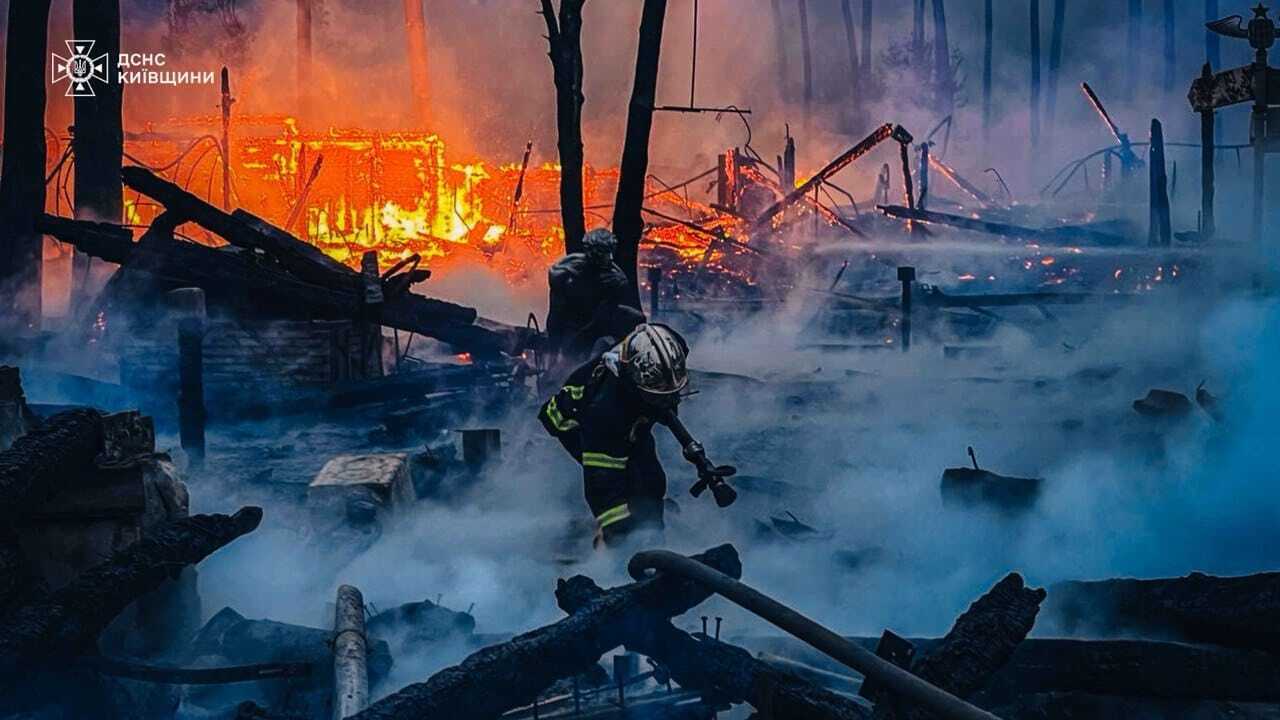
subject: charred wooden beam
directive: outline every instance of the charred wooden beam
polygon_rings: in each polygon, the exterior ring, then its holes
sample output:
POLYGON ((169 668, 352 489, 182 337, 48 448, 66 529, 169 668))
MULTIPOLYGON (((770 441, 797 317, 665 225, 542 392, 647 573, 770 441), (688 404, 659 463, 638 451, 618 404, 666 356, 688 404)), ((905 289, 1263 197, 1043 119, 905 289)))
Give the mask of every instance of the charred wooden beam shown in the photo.
MULTIPOLYGON (((628 649, 658 659, 682 688, 700 691, 709 700, 752 704, 763 716, 781 720, 862 720, 870 717, 871 711, 854 701, 818 686, 793 674, 781 671, 754 657, 744 649, 706 637, 695 638, 671 625, 666 618, 640 616, 629 627, 625 643, 628 649)), ((585 604, 599 600, 606 592, 587 579, 583 581, 574 594, 558 596, 561 609, 571 614, 579 612, 585 604)))
POLYGON ((656 95, 661 44, 668 0, 644 0, 642 12, 633 89, 631 97, 614 209, 613 231, 617 237, 616 260, 630 282, 627 294, 628 304, 635 308, 641 308, 637 261, 644 225, 642 214, 649 160, 649 145, 656 95))
POLYGON ((551 0, 542 0, 542 13, 548 30, 549 55, 553 69, 556 99, 558 150, 561 166, 559 193, 566 253, 579 252, 585 231, 583 176, 584 153, 581 125, 581 114, 585 99, 583 93, 583 61, 581 45, 582 11, 585 0, 561 0, 558 21, 551 0))
MULTIPOLYGON (((1143 640, 1092 640, 1032 637, 1021 642, 1008 661, 973 698, 981 707, 993 708, 1024 694, 1046 692, 1071 692, 1184 700, 1202 698, 1248 702, 1277 702, 1280 691, 1276 673, 1280 673, 1280 661, 1270 651, 1143 640)), ((773 654, 826 672, 843 673, 848 669, 796 639, 787 637, 743 638, 736 642, 755 651, 773 654)), ((908 638, 919 655, 928 655, 942 643, 941 638, 908 638)), ((848 638, 866 648, 876 648, 877 638, 848 638)))
MULTIPOLYGON (((142 271, 161 282, 159 291, 192 286, 203 288, 212 301, 261 310, 266 307, 292 316, 301 312, 327 318, 354 318, 360 310, 362 291, 355 283, 359 276, 351 272, 352 283, 345 286, 325 286, 307 282, 241 254, 175 240, 160 230, 170 229, 178 217, 163 213, 168 220, 154 223, 142 242, 131 243, 128 230, 111 225, 44 216, 40 225, 62 240, 102 258, 127 263, 125 276, 142 271)), ((488 321, 478 324, 475 309, 406 292, 385 300, 378 321, 383 325, 435 338, 475 353, 516 352, 531 340, 528 332, 488 321)), ((113 287, 130 283, 112 282, 113 287)))
POLYGON ((1280 613, 1280 573, 1262 573, 1244 576, 1223 577, 1194 573, 1185 577, 1147 580, 1127 579, 1061 583, 1052 587, 1044 616, 1053 629, 1070 634, 1087 632, 1093 635, 1153 635, 1235 647, 1280 651, 1280 626, 1275 619, 1280 613))
POLYGON ((12 447, 0 453, 0 518, 11 520, 38 507, 83 472, 91 468, 95 456, 101 451, 103 442, 103 420, 99 413, 90 409, 74 409, 57 414, 15 441, 12 447))
MULTIPOLYGON (((959 616, 952 628, 938 645, 928 653, 918 657, 909 669, 912 673, 961 698, 968 698, 984 686, 1007 662, 1034 625, 1039 608, 1046 595, 1045 590, 1027 588, 1019 574, 1010 573, 959 616)), ((914 720, 932 717, 930 713, 918 707, 907 707, 901 700, 880 695, 885 699, 876 705, 875 717, 914 720)))
MULTIPOLYGON (((624 643, 631 634, 631 629, 655 618, 666 619, 683 613, 705 600, 711 593, 693 582, 676 577, 657 577, 596 593, 599 589, 590 579, 579 576, 560 582, 555 594, 562 607, 574 607, 575 611, 561 621, 518 636, 505 643, 484 648, 453 667, 447 668, 421 683, 413 684, 378 702, 354 717, 360 720, 407 720, 425 717, 458 718, 481 720, 499 717, 505 711, 528 704, 557 679, 579 674, 598 661, 602 654, 624 643)), ((736 550, 725 544, 693 558, 737 578, 742 571, 736 550)))
POLYGON ((912 139, 909 133, 900 126, 887 123, 878 128, 860 142, 831 161, 814 175, 769 207, 752 222, 753 229, 761 229, 770 222, 776 215, 807 196, 816 187, 844 168, 869 152, 882 142, 892 137, 901 142, 911 143, 912 139))
POLYGON ((334 650, 334 676, 333 717, 337 720, 342 720, 363 710, 368 704, 369 678, 366 661, 368 641, 365 630, 365 606, 362 594, 356 587, 343 585, 338 588, 336 599, 333 646, 334 650))
POLYGON ((245 507, 233 515, 197 515, 150 528, 138 540, 82 574, 68 586, 28 602, 10 613, 0 631, 0 677, 12 684, 35 669, 58 671, 61 664, 89 650, 102 630, 122 611, 141 596, 155 589, 185 566, 197 563, 224 545, 257 528, 262 516, 261 508, 245 507))
POLYGON ((184 221, 194 222, 220 236, 233 245, 265 252, 281 263, 288 271, 304 281, 335 288, 356 283, 356 272, 329 257, 317 248, 296 238, 284 231, 251 214, 241 210, 228 214, 145 168, 131 166, 121 169, 121 178, 127 186, 155 200, 184 221))
POLYGON ((920 222, 946 225, 962 229, 1002 236, 1049 241, 1068 242, 1090 241, 1100 245, 1120 245, 1126 241, 1123 237, 1079 226, 1066 226, 1042 228, 1035 228, 963 216, 890 205, 879 205, 878 208, 888 216, 920 222))

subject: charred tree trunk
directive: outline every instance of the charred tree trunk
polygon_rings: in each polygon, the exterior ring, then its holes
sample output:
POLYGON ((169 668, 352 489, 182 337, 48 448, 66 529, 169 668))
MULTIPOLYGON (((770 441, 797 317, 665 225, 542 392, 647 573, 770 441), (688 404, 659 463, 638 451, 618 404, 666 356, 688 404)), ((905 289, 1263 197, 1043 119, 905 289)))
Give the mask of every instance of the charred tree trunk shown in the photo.
POLYGON ((261 508, 245 507, 233 515, 199 515, 181 519, 146 530, 139 541, 115 553, 101 564, 84 572, 68 586, 24 605, 7 616, 5 625, 0 630, 0 677, 12 682, 27 675, 32 669, 59 670, 69 660, 89 651, 104 628, 121 612, 141 596, 157 588, 181 568, 196 563, 233 540, 257 528, 262 516, 261 508))
POLYGON ((422 4, 424 0, 403 0, 409 66, 410 70, 410 85, 413 98, 413 107, 418 127, 428 127, 430 116, 429 91, 429 52, 426 31, 426 20, 422 4))
POLYGON ((1163 7, 1163 87, 1166 92, 1172 91, 1176 82, 1176 13, 1174 0, 1164 0, 1163 7))
POLYGON ((911 42, 912 60, 919 63, 917 67, 924 68, 923 56, 925 41, 925 31, 924 8, 926 0, 911 0, 913 9, 911 42))
POLYGON ((57 414, 15 441, 11 448, 0 453, 0 517, 11 520, 38 506, 92 467, 94 457, 103 449, 103 422, 100 414, 91 409, 74 409, 57 414))
MULTIPOLYGON (((410 685, 374 704, 354 717, 360 720, 405 720, 434 717, 465 717, 477 720, 496 718, 509 709, 528 704, 556 680, 584 672, 606 652, 626 642, 630 628, 654 618, 667 618, 684 613, 709 597, 711 592, 691 581, 673 577, 655 577, 592 595, 591 589, 600 590, 590 579, 579 576, 560 582, 555 594, 561 606, 575 608, 568 618, 474 653, 458 665, 442 670, 424 682, 410 685)), ((695 558, 735 578, 741 575, 741 564, 733 547, 724 544, 695 558)))
POLYGON ((804 116, 805 125, 807 130, 811 119, 814 90, 812 68, 812 54, 808 13, 808 0, 797 0, 800 29, 802 60, 802 69, 804 116))
POLYGON ((1141 44, 1142 38, 1141 29, 1143 11, 1142 0, 1129 0, 1128 5, 1127 45, 1126 54, 1125 83, 1128 97, 1132 98, 1138 87, 1139 68, 1142 54, 1141 44))
POLYGON ((993 62, 993 49, 994 15, 993 0, 984 0, 984 59, 982 81, 982 117, 984 141, 989 142, 990 138, 992 104, 993 62))
POLYGON ((1045 114, 1047 125, 1047 133, 1052 143, 1056 122, 1056 104, 1058 92, 1063 48, 1063 40, 1065 29, 1065 18, 1066 0, 1053 0, 1053 14, 1051 34, 1050 51, 1048 63, 1048 87, 1045 108, 1045 114))
POLYGON ((644 226, 642 214, 649 157, 649 144, 653 117, 663 28, 667 4, 666 0, 644 0, 640 29, 633 91, 629 107, 627 125, 614 210, 613 228, 618 242, 616 257, 629 282, 626 296, 631 307, 641 308, 638 278, 638 253, 644 226))
POLYGON ((782 5, 782 0, 771 0, 773 26, 778 64, 778 88, 779 96, 784 100, 790 99, 790 82, 788 56, 787 50, 788 46, 785 18, 782 5))
MULTIPOLYGON (((1220 34, 1206 28, 1205 37, 1206 59, 1214 70, 1221 70, 1221 55, 1220 34)), ((1220 18, 1219 0, 1205 0, 1205 22, 1211 22, 1220 18)))
POLYGON ((1041 53, 1040 30, 1040 0, 1030 0, 1030 59, 1031 63, 1030 88, 1030 138, 1033 156, 1039 150, 1041 115, 1041 53))
POLYGON ((951 67, 951 56, 948 35, 945 7, 945 0, 932 0, 934 28, 934 70, 937 93, 937 102, 940 114, 945 116, 951 114, 954 108, 955 89, 951 67))
POLYGON ((841 0, 841 7, 849 59, 849 70, 850 74, 849 85, 851 103, 861 103, 860 88, 859 58, 856 33, 852 5, 852 0, 841 0))
MULTIPOLYGON (((967 698, 978 690, 1005 665, 1033 626, 1041 603, 1046 595, 1045 590, 1025 588, 1023 579, 1015 573, 1006 576, 958 617, 951 630, 932 651, 915 661, 910 669, 912 673, 961 698, 967 698)), ((907 720, 921 720, 931 716, 922 709, 902 707, 890 697, 876 703, 875 718, 907 720)))
POLYGON ((872 88, 874 81, 872 54, 873 19, 873 0, 862 0, 861 29, 861 56, 860 65, 863 75, 862 88, 867 89, 872 88))
POLYGON ((547 25, 550 56, 556 90, 558 149, 562 169, 559 188, 562 221, 565 232, 565 253, 579 252, 585 231, 583 178, 584 150, 581 127, 581 116, 584 100, 583 89, 583 61, 581 48, 582 10, 585 0, 561 0, 558 22, 550 0, 542 0, 542 14, 547 25))
MULTIPOLYGON (((97 85, 93 95, 74 97, 74 134, 72 143, 75 160, 74 185, 75 218, 120 223, 123 213, 123 196, 120 176, 123 154, 122 106, 123 84, 109 77, 110 82, 97 85)), ((93 55, 106 54, 108 76, 120 51, 120 0, 75 0, 73 11, 74 36, 78 38, 94 38, 93 55)), ((71 311, 75 313, 85 302, 91 257, 84 253, 73 250, 71 311)))
POLYGON ((6 51, 3 156, 0 174, 0 331, 7 335, 38 326, 41 320, 42 236, 35 229, 35 221, 45 208, 45 133, 47 33, 50 0, 27 0, 9 3, 6 51))

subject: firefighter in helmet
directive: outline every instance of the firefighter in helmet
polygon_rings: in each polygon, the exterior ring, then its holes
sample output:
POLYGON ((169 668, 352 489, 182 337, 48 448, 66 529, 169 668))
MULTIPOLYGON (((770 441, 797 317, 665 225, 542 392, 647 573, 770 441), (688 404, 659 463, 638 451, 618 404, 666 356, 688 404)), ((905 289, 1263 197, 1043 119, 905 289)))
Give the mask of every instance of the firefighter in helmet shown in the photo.
POLYGON ((585 498, 598 524, 597 541, 609 545, 636 531, 662 531, 666 479, 651 431, 654 423, 671 423, 688 379, 686 364, 688 347, 683 337, 664 324, 641 324, 611 349, 572 372, 563 387, 543 405, 538 417, 548 432, 558 439, 583 468, 585 498))
POLYGON ((599 228, 586 233, 582 241, 582 251, 564 256, 549 269, 550 305, 547 317, 547 335, 553 349, 567 369, 598 353, 592 349, 601 338, 612 337, 606 348, 644 320, 640 311, 627 305, 628 278, 614 260, 617 239, 608 229, 599 228))

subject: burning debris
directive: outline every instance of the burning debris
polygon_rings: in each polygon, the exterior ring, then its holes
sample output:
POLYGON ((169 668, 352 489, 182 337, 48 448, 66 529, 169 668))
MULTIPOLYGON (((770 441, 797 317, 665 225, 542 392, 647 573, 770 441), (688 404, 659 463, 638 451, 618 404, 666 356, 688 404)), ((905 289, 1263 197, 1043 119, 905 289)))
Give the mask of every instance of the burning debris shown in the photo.
POLYGON ((717 718, 1271 717, 1280 712, 1276 574, 1255 548, 1273 545, 1264 447, 1273 428, 1274 260, 1266 250, 1266 157, 1276 138, 1275 23, 1261 5, 1251 19, 1207 17, 1209 64, 1181 48, 1182 9, 1165 3, 1161 90, 1143 88, 1143 7, 1131 2, 1125 43, 1054 2, 1047 84, 1041 84, 1040 3, 1031 2, 1029 114, 998 90, 1026 58, 992 2, 983 16, 981 112, 967 86, 967 10, 936 0, 899 8, 873 3, 692 3, 690 18, 670 4, 531 0, 524 14, 482 2, 444 12, 416 0, 380 5, 167 1, 162 16, 139 4, 31 1, 9 7, 0 212, 0 714, 152 718, 717 718), (940 469, 963 442, 979 443, 992 468, 1033 468, 1037 477, 1006 477, 978 465, 940 469), (1191 115, 1165 101, 1190 64, 1200 142, 1183 142, 1191 115), (1221 69, 1219 36, 1249 41, 1253 63, 1221 69), (1096 116, 1109 145, 1090 152, 1067 128, 1096 116), (672 105, 667 81, 687 50, 689 99, 672 105), (1222 142, 1242 129, 1221 108, 1253 103, 1247 145, 1222 142), (49 28, 66 24, 80 39, 49 61, 49 28), (1088 67, 1075 102, 1059 106, 1059 83, 1088 67), (636 39, 634 62, 616 63, 620 27, 636 39), (662 548, 712 548, 688 557, 662 548))

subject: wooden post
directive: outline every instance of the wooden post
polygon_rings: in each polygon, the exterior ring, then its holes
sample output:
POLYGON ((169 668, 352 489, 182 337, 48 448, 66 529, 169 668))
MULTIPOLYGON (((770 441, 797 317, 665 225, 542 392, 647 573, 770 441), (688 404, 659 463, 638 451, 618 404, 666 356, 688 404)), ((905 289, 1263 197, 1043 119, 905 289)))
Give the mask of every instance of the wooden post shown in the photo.
POLYGON ((934 27, 934 58, 936 87, 938 93, 937 102, 939 111, 943 116, 950 115, 954 108, 954 98, 955 88, 952 80, 951 61, 945 10, 945 0, 932 0, 934 27))
POLYGON ((904 177, 904 192, 908 208, 914 211, 916 208, 916 204, 909 158, 908 143, 900 143, 900 155, 902 170, 904 177))
MULTIPOLYGON (((1215 147, 1216 141, 1215 114, 1212 108, 1201 111, 1201 171, 1202 189, 1200 234, 1202 243, 1212 241, 1216 233, 1215 208, 1215 147)), ((1210 63, 1205 63, 1202 70, 1202 78, 1207 79, 1212 77, 1213 73, 1210 63)))
POLYGON ((793 137, 788 134, 785 140, 784 152, 782 156, 781 175, 781 180, 782 186, 785 192, 789 192, 796 187, 796 146, 793 137))
POLYGON ((192 287, 170 291, 169 296, 177 319, 179 387, 178 401, 180 441, 182 447, 187 454, 193 467, 200 467, 203 463, 205 452, 205 426, 206 414, 204 402, 203 375, 203 353, 202 346, 205 333, 207 316, 204 290, 192 287))
MULTIPOLYGON (((1221 35, 1206 28, 1205 37, 1206 62, 1212 67, 1222 67, 1220 44, 1221 35)), ((1219 0, 1205 0, 1205 23, 1220 19, 1219 8, 1219 0)), ((1221 126, 1213 128, 1215 133, 1214 140, 1216 145, 1221 143, 1221 126)))
POLYGON ((912 290, 916 275, 915 268, 910 266, 900 266, 897 270, 897 275, 901 285, 901 348, 904 353, 909 351, 911 342, 912 290))
POLYGON ((923 50, 925 42, 924 4, 926 0, 911 0, 913 13, 912 18, 911 53, 913 61, 918 61, 922 59, 923 50))
POLYGON ((311 70, 312 42, 312 6, 313 0, 296 0, 296 31, 297 53, 295 73, 295 80, 297 92, 296 101, 299 112, 305 113, 309 106, 309 94, 311 70))
POLYGON ((644 226, 642 214, 649 155, 649 143, 655 102, 662 34, 667 4, 666 0, 644 0, 641 20, 634 85, 628 113, 628 119, 614 209, 614 232, 618 240, 616 259, 630 282, 626 297, 628 304, 638 309, 641 305, 638 283, 638 251, 644 226))
POLYGON ((413 106, 417 127, 425 128, 429 126, 429 63, 425 16, 423 9, 423 0, 403 0, 411 90, 413 98, 413 106))
POLYGON ((47 37, 50 0, 28 0, 9 3, 5 71, 3 159, 0 169, 0 323, 6 336, 12 337, 21 331, 37 328, 41 322, 42 235, 35 230, 35 221, 45 208, 45 176, 46 143, 44 129, 48 54, 47 37))
MULTIPOLYGON (((123 194, 120 179, 123 152, 122 103, 123 86, 111 73, 120 52, 120 15, 119 0, 76 0, 73 6, 73 26, 75 38, 94 38, 93 55, 106 54, 108 82, 95 85, 93 96, 74 97, 74 127, 73 144, 75 161, 74 184, 75 218, 119 224, 123 213, 123 194)), ((91 257, 82 252, 73 250, 71 286, 71 310, 73 314, 85 302, 91 257)))
POLYGON ((231 203, 230 172, 231 161, 229 135, 231 106, 235 101, 231 96, 228 67, 224 66, 221 70, 221 131, 222 167, 222 205, 224 210, 230 210, 231 203))
POLYGON ((1056 103, 1058 91, 1063 45, 1066 0, 1053 0, 1053 14, 1048 65, 1048 83, 1047 96, 1045 102, 1045 115, 1047 126, 1047 133, 1052 143, 1056 120, 1056 103))
POLYGON ((581 48, 582 8, 585 0, 561 0, 558 22, 550 0, 542 0, 542 12, 548 28, 549 54, 552 64, 556 95, 558 150, 561 166, 559 194, 562 224, 565 231, 565 253, 580 252, 585 229, 583 178, 584 152, 581 127, 581 112, 585 100, 582 89, 583 77, 583 60, 581 48))
POLYGON ((660 293, 662 278, 662 268, 657 265, 653 265, 648 268, 649 293, 650 297, 648 314, 651 319, 656 317, 660 309, 660 293))
POLYGON ((1030 98, 1030 139, 1033 158, 1039 149, 1040 136, 1041 79, 1040 7, 1040 0, 1030 0, 1030 59, 1031 63, 1030 98))
POLYGON ((982 122, 984 143, 989 143, 990 137, 992 110, 993 66, 993 45, 994 15, 993 0, 984 0, 984 60, 982 80, 982 122))
POLYGON ((369 685, 367 663, 367 639, 365 629, 365 608, 362 595, 358 589, 349 585, 341 585, 337 591, 335 607, 333 648, 334 656, 333 720, 343 720, 360 712, 367 707, 369 685))
POLYGON ((1150 172, 1150 199, 1149 246, 1169 246, 1171 242, 1171 223, 1163 132, 1161 123, 1156 118, 1151 121, 1150 149, 1148 160, 1150 172))
POLYGON ((1254 67, 1254 104, 1251 115, 1251 125, 1254 154, 1253 180, 1252 239, 1257 248, 1261 246, 1263 229, 1265 191, 1265 165, 1267 128, 1267 115, 1269 103, 1268 91, 1270 71, 1267 60, 1268 53, 1266 47, 1256 47, 1254 67))
POLYGON ((809 124, 811 119, 813 95, 812 55, 810 37, 810 31, 808 19, 808 0, 797 0, 799 17, 802 55, 802 73, 805 131, 809 130, 809 124))
POLYGON ((930 143, 926 142, 921 144, 920 149, 920 161, 918 174, 919 182, 919 192, 918 196, 917 207, 922 210, 927 209, 928 196, 929 190, 929 167, 930 143))

